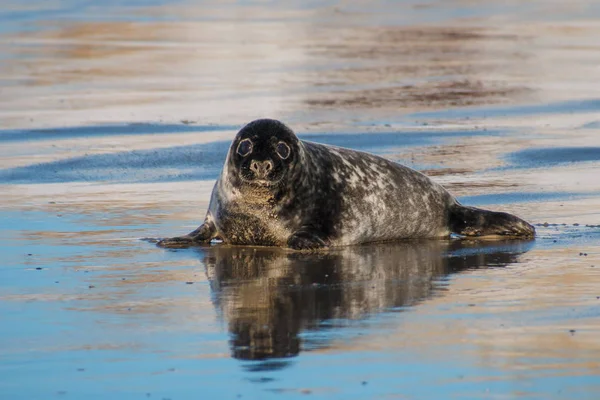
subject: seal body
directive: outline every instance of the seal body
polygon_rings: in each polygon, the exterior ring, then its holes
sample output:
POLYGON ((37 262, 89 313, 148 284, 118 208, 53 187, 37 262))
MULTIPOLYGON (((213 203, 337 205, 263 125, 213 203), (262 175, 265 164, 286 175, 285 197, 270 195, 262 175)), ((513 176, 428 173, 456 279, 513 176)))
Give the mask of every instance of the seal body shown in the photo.
POLYGON ((264 119, 251 122, 239 131, 230 148, 223 170, 214 187, 205 221, 197 230, 185 236, 161 240, 158 245, 165 247, 179 247, 208 242, 216 237, 226 243, 238 245, 286 246, 298 249, 307 249, 328 246, 338 246, 412 238, 448 237, 451 232, 468 236, 484 236, 491 235, 532 237, 536 231, 530 224, 512 215, 463 206, 440 185, 421 173, 378 156, 358 151, 299 140, 292 130, 279 121, 264 119))

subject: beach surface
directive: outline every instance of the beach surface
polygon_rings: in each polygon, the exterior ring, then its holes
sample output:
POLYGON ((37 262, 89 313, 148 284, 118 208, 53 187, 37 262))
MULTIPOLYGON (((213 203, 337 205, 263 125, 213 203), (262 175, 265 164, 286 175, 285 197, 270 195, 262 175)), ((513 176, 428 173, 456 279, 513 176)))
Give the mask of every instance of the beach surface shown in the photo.
POLYGON ((591 0, 569 2, 515 1, 234 2, 145 0, 90 2, 74 0, 22 2, 7 0, 0 11, 0 281, 0 399, 257 399, 282 398, 370 399, 600 399, 600 4, 591 0), (379 244, 333 249, 319 254, 301 254, 282 249, 218 246, 166 251, 143 239, 175 236, 189 232, 200 224, 232 138, 243 124, 262 117, 282 119, 304 139, 375 153, 426 173, 453 193, 463 204, 513 213, 537 226, 536 240, 432 240, 379 244))

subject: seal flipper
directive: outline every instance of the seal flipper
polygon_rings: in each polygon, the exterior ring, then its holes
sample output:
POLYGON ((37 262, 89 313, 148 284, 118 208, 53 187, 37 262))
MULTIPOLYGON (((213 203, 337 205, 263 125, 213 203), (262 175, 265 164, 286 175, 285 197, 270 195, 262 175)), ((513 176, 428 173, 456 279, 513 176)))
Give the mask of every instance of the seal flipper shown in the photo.
POLYGON ((206 222, 189 234, 183 236, 163 239, 158 242, 157 246, 165 248, 183 248, 202 243, 208 243, 216 236, 216 227, 211 221, 204 221, 206 222))
POLYGON ((326 247, 328 244, 317 234, 312 233, 304 230, 300 230, 291 235, 287 242, 288 247, 297 250, 313 250, 319 248, 326 247))
POLYGON ((532 225, 521 219, 511 214, 486 210, 473 207, 463 206, 457 203, 450 209, 449 222, 450 230, 455 233, 466 236, 501 236, 524 237, 535 237, 535 229, 532 225))

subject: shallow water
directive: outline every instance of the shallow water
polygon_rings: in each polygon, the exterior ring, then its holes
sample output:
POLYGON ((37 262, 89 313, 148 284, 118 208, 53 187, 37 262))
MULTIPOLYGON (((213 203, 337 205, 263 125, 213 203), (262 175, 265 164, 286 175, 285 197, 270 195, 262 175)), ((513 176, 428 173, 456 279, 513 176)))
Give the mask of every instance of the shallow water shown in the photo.
POLYGON ((7 2, 0 12, 0 216, 0 399, 27 399, 334 398, 597 399, 600 395, 600 89, 599 6, 590 0, 562 5, 544 2, 315 2, 108 1, 100 7, 88 1, 66 0, 55 2, 7 2), (201 220, 231 138, 242 123, 265 115, 286 121, 305 139, 373 152, 426 172, 467 204, 515 213, 537 225, 538 237, 532 241, 412 241, 336 249, 313 255, 278 249, 217 246, 165 251, 140 238, 173 236, 193 230, 201 220))

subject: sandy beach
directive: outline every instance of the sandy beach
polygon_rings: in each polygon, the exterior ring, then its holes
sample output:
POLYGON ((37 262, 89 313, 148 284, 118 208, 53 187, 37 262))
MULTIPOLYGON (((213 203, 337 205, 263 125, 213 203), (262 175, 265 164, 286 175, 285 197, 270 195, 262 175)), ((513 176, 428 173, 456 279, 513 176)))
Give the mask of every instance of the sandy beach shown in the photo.
POLYGON ((0 13, 0 256, 0 399, 237 399, 299 398, 356 399, 597 399, 600 395, 600 43, 600 5, 590 0, 565 3, 533 1, 278 2, 107 1, 101 6, 75 0, 18 2, 9 0, 0 13), (232 138, 243 124, 260 117, 281 118, 303 139, 375 153, 428 174, 465 204, 516 214, 537 226, 537 239, 492 241, 458 240, 411 241, 332 249, 322 254, 297 254, 281 249, 217 246, 167 251, 141 239, 181 235, 199 226, 232 138))

